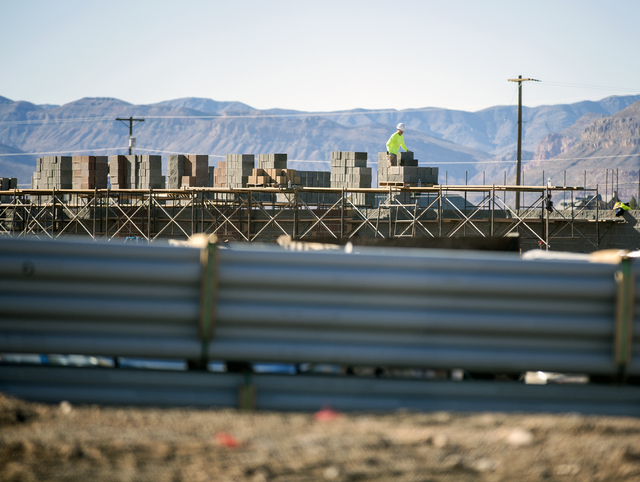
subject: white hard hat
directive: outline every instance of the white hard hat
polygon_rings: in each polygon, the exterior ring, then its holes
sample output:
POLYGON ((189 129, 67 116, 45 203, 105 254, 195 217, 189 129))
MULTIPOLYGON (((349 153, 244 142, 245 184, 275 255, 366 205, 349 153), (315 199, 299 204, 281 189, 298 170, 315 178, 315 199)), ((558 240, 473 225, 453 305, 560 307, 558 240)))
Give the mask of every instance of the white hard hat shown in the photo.
POLYGON ((404 133, 405 129, 405 124, 403 123, 399 123, 397 126, 397 130, 403 131, 404 133))

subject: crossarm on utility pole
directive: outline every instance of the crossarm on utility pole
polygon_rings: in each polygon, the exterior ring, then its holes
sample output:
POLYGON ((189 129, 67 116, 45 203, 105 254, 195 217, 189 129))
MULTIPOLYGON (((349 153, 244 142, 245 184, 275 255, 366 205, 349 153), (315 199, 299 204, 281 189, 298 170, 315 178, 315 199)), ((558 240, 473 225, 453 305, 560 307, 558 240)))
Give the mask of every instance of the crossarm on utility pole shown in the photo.
MULTIPOLYGON (((119 118, 119 117, 115 119, 124 123, 128 123, 129 125, 129 139, 133 138, 132 137, 134 123, 144 122, 145 119, 136 119, 132 117, 126 118, 119 118)), ((129 147, 129 155, 133 154, 132 153, 132 149, 131 142, 130 140, 129 147)))

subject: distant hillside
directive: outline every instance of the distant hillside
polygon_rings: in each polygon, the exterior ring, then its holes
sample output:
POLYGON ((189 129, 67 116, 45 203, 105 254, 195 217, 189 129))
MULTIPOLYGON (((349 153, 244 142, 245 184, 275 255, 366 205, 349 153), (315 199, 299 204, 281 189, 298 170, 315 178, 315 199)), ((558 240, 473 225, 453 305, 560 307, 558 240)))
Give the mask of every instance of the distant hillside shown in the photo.
POLYGON ((567 184, 584 185, 585 170, 587 175, 587 184, 591 187, 599 186, 604 190, 607 183, 609 193, 617 189, 627 201, 631 196, 638 197, 638 186, 640 163, 640 100, 611 116, 597 119, 583 129, 579 139, 568 149, 549 160, 538 159, 527 166, 527 174, 537 178, 544 169, 546 177, 554 177, 554 184, 559 184, 560 174, 564 183, 564 171, 567 171, 567 184))
MULTIPOLYGON (((52 152, 86 153, 92 150, 102 154, 127 153, 128 128, 114 118, 134 116, 146 119, 134 127, 138 153, 162 153, 165 164, 169 153, 177 152, 210 154, 213 164, 229 153, 253 153, 286 152, 292 168, 310 170, 328 170, 331 150, 368 151, 371 166, 376 167, 378 152, 385 150, 385 143, 399 121, 407 124, 406 143, 423 165, 440 167, 442 183, 446 175, 450 183, 464 183, 466 179, 503 181, 505 171, 510 178, 515 167, 516 106, 498 106, 476 112, 468 112, 434 108, 404 110, 374 111, 358 109, 344 112, 312 113, 278 109, 260 111, 240 102, 222 102, 200 98, 183 98, 147 105, 135 105, 112 98, 86 98, 60 106, 42 106, 0 97, 0 144, 17 152, 35 153, 52 152)), ((590 118, 612 115, 639 100, 640 96, 608 97, 598 102, 584 102, 568 105, 544 106, 524 109, 523 159, 531 159, 538 144, 550 133, 565 133, 571 128, 581 130, 590 118)), ((35 157, 0 157, 0 176, 18 177, 21 184, 27 184, 35 167, 35 157)))

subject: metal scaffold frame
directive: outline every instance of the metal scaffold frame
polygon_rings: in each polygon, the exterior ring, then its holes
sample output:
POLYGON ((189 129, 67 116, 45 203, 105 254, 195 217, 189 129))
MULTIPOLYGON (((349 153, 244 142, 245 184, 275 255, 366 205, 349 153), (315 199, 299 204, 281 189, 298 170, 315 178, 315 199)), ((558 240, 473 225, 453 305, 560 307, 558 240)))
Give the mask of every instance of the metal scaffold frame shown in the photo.
POLYGON ((176 190, 16 190, 0 192, 0 236, 28 236, 56 238, 67 234, 88 235, 94 238, 133 238, 150 241, 160 238, 187 238, 196 233, 205 233, 223 239, 242 241, 273 240, 284 234, 296 239, 374 237, 386 238, 409 237, 505 237, 515 233, 538 244, 542 249, 549 249, 553 239, 580 239, 597 250, 601 239, 600 225, 614 220, 600 218, 597 188, 590 190, 578 187, 522 186, 436 186, 426 187, 389 187, 373 189, 317 188, 245 188, 241 189, 191 188, 176 190), (571 212, 556 210, 551 200, 560 193, 571 195, 571 212), (521 197, 530 201, 516 212, 506 200, 521 197), (583 194, 583 206, 574 209, 573 197, 576 190, 583 194), (595 223, 595 230, 586 226, 595 223))

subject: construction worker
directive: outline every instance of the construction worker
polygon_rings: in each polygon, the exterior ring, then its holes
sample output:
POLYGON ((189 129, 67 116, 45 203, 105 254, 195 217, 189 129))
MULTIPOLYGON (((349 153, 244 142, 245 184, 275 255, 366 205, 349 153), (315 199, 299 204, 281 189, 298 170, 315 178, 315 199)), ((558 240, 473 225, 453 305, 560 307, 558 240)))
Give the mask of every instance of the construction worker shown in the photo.
POLYGON ((623 203, 619 201, 617 202, 616 202, 613 208, 615 213, 616 217, 622 216, 625 210, 626 211, 627 211, 631 209, 629 205, 627 203, 623 203))
POLYGON ((405 126, 404 123, 399 123, 397 126, 397 132, 391 135, 389 139, 386 144, 387 152, 387 158, 389 162, 389 166, 398 166, 397 157, 401 146, 405 151, 409 152, 405 144, 403 134, 405 130, 405 126))

